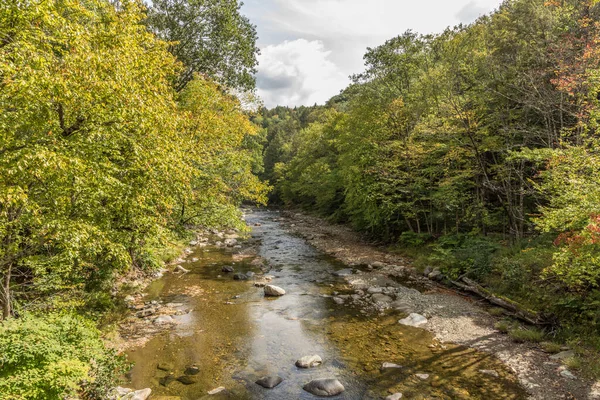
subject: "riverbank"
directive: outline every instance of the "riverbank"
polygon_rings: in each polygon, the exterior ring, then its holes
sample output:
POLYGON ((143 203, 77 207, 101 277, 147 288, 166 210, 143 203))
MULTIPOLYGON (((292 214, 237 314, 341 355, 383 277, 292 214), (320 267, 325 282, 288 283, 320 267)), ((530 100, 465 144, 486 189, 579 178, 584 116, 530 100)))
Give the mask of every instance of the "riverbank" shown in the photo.
POLYGON ((428 319, 428 323, 422 327, 433 333, 440 342, 452 342, 481 350, 495 356, 516 373, 520 382, 529 393, 531 399, 600 399, 600 383, 594 383, 578 377, 552 356, 533 344, 516 343, 493 327, 498 320, 486 310, 486 303, 461 294, 422 277, 410 266, 410 260, 370 244, 346 226, 329 224, 321 219, 303 213, 293 212, 283 212, 279 220, 292 232, 301 236, 321 251, 334 257, 345 264, 362 271, 357 275, 353 274, 347 277, 348 285, 354 290, 364 291, 365 288, 392 285, 403 282, 413 285, 421 285, 425 290, 418 294, 414 292, 402 297, 407 309, 425 315, 428 319), (373 269, 362 270, 361 266, 369 266, 373 269))

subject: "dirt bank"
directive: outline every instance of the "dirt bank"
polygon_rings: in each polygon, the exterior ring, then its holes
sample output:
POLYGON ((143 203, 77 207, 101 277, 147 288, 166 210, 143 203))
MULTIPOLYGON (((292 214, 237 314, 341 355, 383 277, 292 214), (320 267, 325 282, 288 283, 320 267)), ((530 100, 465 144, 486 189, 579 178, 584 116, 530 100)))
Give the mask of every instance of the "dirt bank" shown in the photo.
POLYGON ((356 269, 354 273, 346 278, 350 289, 361 291, 369 288, 405 285, 420 288, 420 292, 408 289, 402 299, 402 306, 408 311, 418 313, 428 317, 428 323, 422 327, 435 334, 440 341, 457 343, 493 354, 515 372, 519 380, 529 393, 531 399, 547 400, 558 399, 600 399, 600 384, 587 381, 578 377, 572 378, 562 372, 566 368, 535 345, 514 343, 508 336, 497 331, 493 324, 498 320, 487 312, 484 303, 428 280, 418 274, 411 268, 409 260, 388 252, 383 248, 370 244, 346 226, 329 224, 318 218, 297 212, 282 212, 279 219, 290 231, 303 237, 321 251, 356 269), (357 268, 368 265, 372 268, 357 268))

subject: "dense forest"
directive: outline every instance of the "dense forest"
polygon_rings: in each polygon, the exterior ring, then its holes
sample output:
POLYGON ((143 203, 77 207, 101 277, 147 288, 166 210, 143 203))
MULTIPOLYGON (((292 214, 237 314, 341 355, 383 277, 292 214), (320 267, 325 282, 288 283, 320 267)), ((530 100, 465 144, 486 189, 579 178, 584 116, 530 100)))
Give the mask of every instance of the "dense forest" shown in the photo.
POLYGON ((101 331, 109 313, 117 307, 116 283, 125 276, 154 274, 176 257, 196 227, 247 229, 238 207, 243 203, 303 208, 333 222, 350 225, 373 241, 411 258, 418 269, 439 268, 449 285, 466 277, 528 312, 553 339, 600 349, 600 12, 599 0, 506 0, 498 10, 466 26, 451 27, 439 34, 423 35, 409 31, 365 52, 365 71, 352 76, 352 84, 322 106, 259 108, 255 88, 257 30, 241 12, 237 0, 155 0, 145 5, 135 0, 7 0, 0 3, 0 398, 52 399, 75 398, 101 399, 127 368, 126 360, 104 345, 101 331))
POLYGON ((338 222, 347 223, 371 237, 413 257, 418 268, 439 267, 451 279, 468 277, 540 314, 540 318, 591 340, 596 346, 600 346, 596 332, 600 327, 600 168, 598 150, 598 124, 600 116, 600 4, 596 1, 513 0, 505 2, 498 11, 467 26, 458 26, 436 35, 422 35, 409 31, 367 51, 364 57, 366 71, 352 77, 352 84, 323 106, 265 109, 253 120, 266 131, 265 166, 263 177, 275 185, 271 200, 291 206, 300 206, 338 222))

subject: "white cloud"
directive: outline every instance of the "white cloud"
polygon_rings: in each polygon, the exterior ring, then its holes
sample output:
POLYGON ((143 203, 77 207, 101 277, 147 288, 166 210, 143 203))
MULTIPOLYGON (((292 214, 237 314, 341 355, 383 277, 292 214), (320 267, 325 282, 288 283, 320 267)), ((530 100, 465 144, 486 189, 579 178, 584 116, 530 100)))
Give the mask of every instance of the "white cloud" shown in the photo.
MULTIPOLYGON (((273 47, 290 47, 285 43, 292 43, 302 39, 307 43, 319 42, 323 44, 319 53, 331 52, 326 56, 318 59, 333 63, 339 73, 345 77, 363 70, 362 58, 367 48, 377 46, 409 29, 422 34, 440 32, 449 26, 471 22, 481 14, 490 12, 501 4, 502 0, 327 0, 246 0, 243 11, 257 27, 259 35, 259 46, 263 52, 271 51, 273 47)), ((264 87, 259 92, 264 95, 267 105, 285 98, 289 102, 292 98, 304 101, 311 96, 305 91, 283 96, 281 88, 269 89, 264 87)), ((268 78, 272 73, 271 69, 274 61, 270 61, 268 65, 259 65, 259 77, 268 78)), ((341 85, 335 89, 328 83, 328 92, 336 93, 347 85, 347 80, 334 80, 341 85)), ((283 85, 283 81, 268 82, 274 85, 283 85)), ((301 85, 290 89, 305 89, 308 87, 301 85)), ((327 69, 334 69, 328 64, 327 69)))
POLYGON ((311 105, 315 103, 323 103, 337 93, 349 83, 349 79, 329 57, 331 52, 326 50, 323 43, 317 40, 310 41, 304 39, 290 40, 280 44, 267 46, 262 49, 259 58, 259 72, 257 78, 258 93, 264 101, 267 107, 272 107, 276 105, 311 105))

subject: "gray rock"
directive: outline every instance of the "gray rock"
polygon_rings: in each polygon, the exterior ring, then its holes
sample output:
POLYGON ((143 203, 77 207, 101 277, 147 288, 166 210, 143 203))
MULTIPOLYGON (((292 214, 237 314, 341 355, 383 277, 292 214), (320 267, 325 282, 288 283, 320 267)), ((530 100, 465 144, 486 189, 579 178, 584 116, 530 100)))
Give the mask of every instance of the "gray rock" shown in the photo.
POLYGON ((390 303, 394 300, 392 298, 384 294, 378 293, 377 293, 372 296, 372 301, 376 303, 390 303))
POLYGON ((570 351, 563 351, 558 353, 551 356, 550 355, 550 359, 555 360, 563 360, 575 357, 575 352, 572 350, 568 350, 570 351))
POLYGON ((337 304, 339 305, 343 305, 345 302, 343 298, 335 296, 337 297, 333 297, 333 301, 337 304))
POLYGON ((373 262, 371 265, 373 268, 378 269, 382 268, 386 266, 386 264, 382 262, 376 261, 377 262, 373 262))
POLYGON ((342 277, 345 276, 349 276, 353 274, 353 270, 351 269, 341 269, 343 270, 339 270, 332 273, 333 275, 342 277))
POLYGON ((392 369, 397 369, 402 368, 402 366, 397 364, 388 362, 384 362, 382 365, 381 370, 392 369))
POLYGON ((252 278, 256 275, 255 272, 251 271, 248 271, 246 274, 246 276, 250 279, 252 278))
POLYGON ((224 240, 224 244, 229 247, 232 247, 236 245, 237 244, 237 240, 233 238, 229 238, 224 240))
POLYGON ((428 274, 428 278, 432 280, 438 281, 443 279, 443 275, 441 271, 437 268, 432 271, 432 272, 428 274))
POLYGON ((399 400, 403 397, 402 393, 395 393, 391 395, 390 395, 385 398, 385 400, 399 400))
POLYGON ((316 367, 322 364, 322 358, 318 355, 314 355, 310 356, 305 356, 296 361, 295 365, 300 368, 311 368, 316 367))
POLYGON ((429 374, 419 373, 417 374, 415 374, 415 376, 422 380, 427 380, 429 378, 429 374))
POLYGON ((568 370, 566 369, 565 369, 560 372, 560 375, 565 378, 574 380, 577 379, 575 375, 568 370))
POLYGON ((264 292, 265 296, 271 296, 276 297, 285 295, 285 290, 277 286, 271 285, 266 285, 264 288, 264 292))
POLYGON ((165 315, 161 315, 154 319, 153 322, 156 325, 170 324, 175 322, 175 321, 171 316, 165 315))
POLYGON ((480 373, 491 376, 498 378, 499 377, 499 373, 497 371, 493 370, 488 370, 483 369, 479 370, 480 373))
POLYGON ((235 280, 242 281, 248 280, 248 279, 247 275, 241 273, 237 273, 233 275, 233 279, 235 280))
POLYGON ((187 273, 190 271, 179 265, 178 266, 177 265, 173 271, 175 273, 187 273))
POLYGON ((344 387, 340 381, 336 379, 317 379, 310 382, 303 387, 304 390, 312 394, 317 396, 328 397, 337 395, 345 391, 344 387))
POLYGON ((149 398, 151 394, 152 390, 150 388, 146 388, 146 389, 139 390, 132 392, 128 393, 119 400, 145 400, 149 398))
POLYGON ((278 376, 267 376, 261 378, 255 382, 257 384, 265 388, 270 389, 271 389, 279 385, 284 379, 278 376))
POLYGON ((383 293, 384 289, 385 288, 379 287, 371 287, 367 289, 367 293, 370 294, 379 294, 383 293))
POLYGON ((402 319, 398 321, 400 324, 414 327, 418 327, 423 325, 427 323, 428 321, 425 317, 419 314, 413 313, 412 313, 406 318, 402 319))
POLYGON ((226 390, 226 388, 224 387, 219 387, 214 389, 213 389, 207 392, 209 395, 213 395, 217 394, 226 390))
POLYGON ((431 266, 427 266, 427 268, 426 266, 423 272, 423 275, 427 277, 434 270, 431 266))

